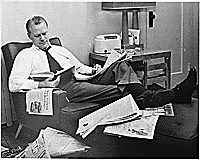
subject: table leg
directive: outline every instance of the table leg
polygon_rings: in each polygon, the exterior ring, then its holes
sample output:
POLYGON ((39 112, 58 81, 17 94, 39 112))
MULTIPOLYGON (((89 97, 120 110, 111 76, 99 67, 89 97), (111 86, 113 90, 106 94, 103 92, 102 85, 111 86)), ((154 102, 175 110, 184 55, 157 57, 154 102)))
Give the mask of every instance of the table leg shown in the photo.
POLYGON ((90 54, 89 59, 89 64, 90 66, 94 66, 93 58, 92 58, 90 54))
POLYGON ((129 44, 128 31, 128 13, 125 9, 122 13, 122 45, 124 45, 129 44))
POLYGON ((171 87, 171 57, 165 57, 165 62, 167 65, 166 72, 167 80, 168 78, 167 82, 165 82, 166 89, 170 89, 171 87))
POLYGON ((144 74, 143 83, 146 89, 147 87, 147 61, 145 60, 143 61, 144 67, 144 74))

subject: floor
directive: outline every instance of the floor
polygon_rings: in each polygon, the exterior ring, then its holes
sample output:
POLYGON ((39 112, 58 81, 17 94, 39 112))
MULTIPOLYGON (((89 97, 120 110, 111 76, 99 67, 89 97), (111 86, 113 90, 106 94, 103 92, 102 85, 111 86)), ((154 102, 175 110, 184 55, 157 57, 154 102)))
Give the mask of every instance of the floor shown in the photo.
POLYGON ((9 148, 16 148, 18 146, 22 147, 26 147, 28 144, 29 143, 35 139, 37 137, 38 133, 29 129, 25 127, 23 127, 17 139, 15 138, 15 134, 17 130, 18 124, 18 122, 14 122, 13 126, 7 127, 4 125, 1 126, 1 146, 3 146, 9 148))

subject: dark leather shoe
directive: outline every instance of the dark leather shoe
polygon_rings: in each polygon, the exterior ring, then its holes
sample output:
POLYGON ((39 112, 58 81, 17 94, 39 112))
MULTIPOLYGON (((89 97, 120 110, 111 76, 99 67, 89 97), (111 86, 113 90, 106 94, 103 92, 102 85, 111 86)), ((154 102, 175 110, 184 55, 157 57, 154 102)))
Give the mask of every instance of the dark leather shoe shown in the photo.
POLYGON ((136 98, 136 102, 141 110, 142 109, 149 107, 147 108, 151 108, 160 107, 168 103, 171 103, 173 101, 174 95, 173 91, 171 90, 164 90, 152 91, 148 90, 146 91, 136 98))
POLYGON ((197 82, 197 73, 196 68, 192 67, 194 68, 191 68, 188 75, 186 79, 181 82, 180 84, 176 85, 176 87, 171 90, 173 90, 175 95, 173 101, 173 102, 178 103, 190 103, 192 98, 192 95, 196 88, 197 82))
POLYGON ((140 109, 144 109, 150 105, 147 105, 151 103, 151 99, 152 95, 156 92, 149 90, 144 91, 142 94, 141 94, 136 97, 136 102, 139 108, 140 109))

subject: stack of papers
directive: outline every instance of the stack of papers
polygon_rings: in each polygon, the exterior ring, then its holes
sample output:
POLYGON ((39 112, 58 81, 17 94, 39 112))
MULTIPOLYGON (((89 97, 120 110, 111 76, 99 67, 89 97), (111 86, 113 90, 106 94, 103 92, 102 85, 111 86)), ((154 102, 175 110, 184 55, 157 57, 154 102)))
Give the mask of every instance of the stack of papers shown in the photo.
POLYGON ((16 156, 16 158, 48 158, 66 156, 76 152, 85 152, 89 150, 91 148, 90 147, 82 143, 73 137, 66 133, 62 131, 47 127, 44 131, 43 128, 40 132, 39 136, 34 142, 29 144, 29 145, 26 149, 16 156))
POLYGON ((47 145, 48 150, 51 157, 56 157, 60 156, 67 155, 77 152, 87 152, 90 148, 90 147, 84 144, 68 134, 62 131, 58 130, 48 127, 43 131, 44 133, 44 138, 47 145))
POLYGON ((126 96, 104 107, 84 117, 79 120, 79 127, 76 133, 77 134, 79 134, 84 138, 95 129, 98 125, 102 125, 113 124, 119 123, 131 120, 139 116, 140 116, 141 113, 140 113, 138 108, 137 105, 132 97, 130 94, 126 96))
POLYGON ((34 142, 30 143, 28 147, 23 151, 14 158, 51 158, 48 150, 47 145, 44 138, 44 135, 43 131, 41 131, 38 137, 34 142))
POLYGON ((155 128, 157 121, 160 115, 169 116, 174 116, 173 108, 171 103, 170 103, 161 107, 155 108, 146 108, 145 110, 141 110, 139 111, 142 116, 139 117, 135 119, 130 122, 126 122, 121 124, 109 126, 106 127, 104 131, 105 134, 118 135, 131 137, 144 138, 149 139, 153 139, 155 128))
POLYGON ((134 119, 133 121, 117 125, 109 126, 108 126, 104 129, 104 133, 114 135, 118 135, 131 137, 144 138, 149 139, 153 139, 155 127, 159 116, 155 116, 145 117, 143 116, 137 119, 134 119))
POLYGON ((161 107, 155 108, 148 108, 144 110, 139 110, 139 109, 132 96, 130 94, 126 96, 100 109, 84 117, 79 120, 79 126, 75 134, 79 134, 84 138, 90 134, 98 125, 110 125, 105 127, 104 133, 109 134, 116 135, 120 135, 132 137, 151 139, 153 139, 154 132, 157 121, 160 115, 170 116, 174 116, 173 108, 171 103, 161 107))

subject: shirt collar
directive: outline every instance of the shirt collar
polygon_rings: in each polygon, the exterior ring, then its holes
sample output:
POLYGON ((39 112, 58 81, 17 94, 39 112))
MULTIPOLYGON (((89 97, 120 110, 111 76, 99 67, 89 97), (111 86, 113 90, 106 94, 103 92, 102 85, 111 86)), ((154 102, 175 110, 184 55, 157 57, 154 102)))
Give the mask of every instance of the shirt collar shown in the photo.
MULTIPOLYGON (((43 50, 42 50, 38 47, 33 44, 32 47, 39 51, 45 51, 43 50)), ((51 44, 46 48, 49 48, 50 47, 51 49, 52 45, 51 44)))

